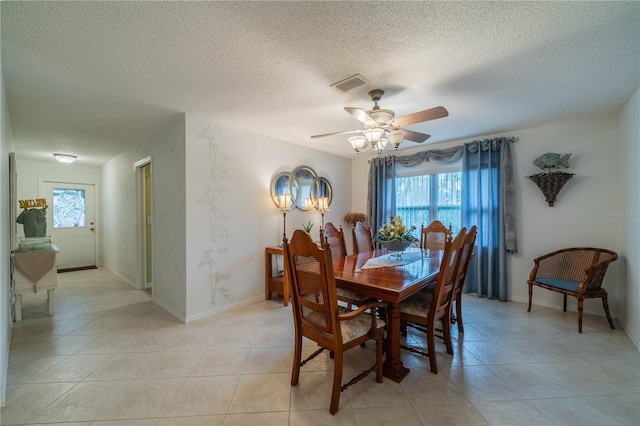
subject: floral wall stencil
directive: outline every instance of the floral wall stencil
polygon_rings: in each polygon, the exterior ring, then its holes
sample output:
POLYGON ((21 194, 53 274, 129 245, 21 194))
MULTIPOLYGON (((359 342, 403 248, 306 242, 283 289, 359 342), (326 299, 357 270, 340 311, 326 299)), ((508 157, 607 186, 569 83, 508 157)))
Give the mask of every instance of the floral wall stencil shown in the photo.
POLYGON ((232 300, 233 296, 227 287, 223 284, 230 279, 230 274, 221 272, 217 268, 218 257, 229 251, 229 241, 232 237, 227 224, 231 216, 223 210, 219 197, 228 191, 231 178, 228 166, 229 156, 220 150, 220 146, 216 142, 216 136, 222 132, 218 127, 212 129, 208 126, 203 126, 197 137, 206 144, 206 153, 209 164, 209 177, 197 201, 200 204, 205 204, 207 208, 206 218, 209 226, 209 237, 210 247, 204 251, 198 267, 208 269, 207 277, 211 288, 210 304, 214 306, 221 300, 232 300))

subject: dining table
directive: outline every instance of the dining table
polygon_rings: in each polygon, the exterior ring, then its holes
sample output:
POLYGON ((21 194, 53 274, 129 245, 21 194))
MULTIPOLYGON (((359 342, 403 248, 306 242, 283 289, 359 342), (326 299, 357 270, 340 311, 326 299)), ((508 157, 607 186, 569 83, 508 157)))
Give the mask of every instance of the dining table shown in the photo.
POLYGON ((417 248, 408 248, 403 254, 403 259, 398 258, 383 249, 359 253, 333 259, 334 274, 337 287, 367 295, 386 303, 386 321, 385 360, 383 366, 383 375, 397 382, 402 381, 410 371, 404 366, 400 355, 401 349, 399 303, 436 281, 440 266, 442 250, 421 250, 417 248))

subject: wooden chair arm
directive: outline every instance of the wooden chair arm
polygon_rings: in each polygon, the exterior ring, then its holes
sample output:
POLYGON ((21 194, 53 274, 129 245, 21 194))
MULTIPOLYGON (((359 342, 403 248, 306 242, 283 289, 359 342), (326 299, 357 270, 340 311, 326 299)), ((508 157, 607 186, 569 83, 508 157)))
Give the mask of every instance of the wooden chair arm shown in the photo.
POLYGON ((596 287, 601 288, 603 279, 609 264, 615 260, 616 260, 616 257, 610 259, 604 260, 590 266, 584 270, 585 274, 583 279, 578 287, 578 293, 585 294, 590 287, 596 287))
POLYGON ((339 314, 337 319, 341 321, 344 320, 349 320, 358 315, 362 313, 367 309, 371 309, 372 315, 375 311, 374 307, 375 308, 382 307, 386 307, 386 304, 381 302, 370 302, 360 306, 356 309, 344 314, 339 314))

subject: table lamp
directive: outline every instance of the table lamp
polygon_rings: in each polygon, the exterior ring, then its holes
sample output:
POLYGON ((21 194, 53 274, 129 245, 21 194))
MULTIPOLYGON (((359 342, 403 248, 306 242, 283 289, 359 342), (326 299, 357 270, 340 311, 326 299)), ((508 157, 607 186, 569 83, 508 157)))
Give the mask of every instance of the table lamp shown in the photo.
POLYGON ((278 205, 279 209, 283 214, 283 241, 286 237, 286 215, 287 211, 292 211, 291 200, 291 193, 285 193, 278 195, 278 205))
POLYGON ((329 210, 329 202, 328 197, 322 197, 318 198, 317 206, 317 210, 320 211, 322 219, 322 229, 324 229, 324 213, 329 210))

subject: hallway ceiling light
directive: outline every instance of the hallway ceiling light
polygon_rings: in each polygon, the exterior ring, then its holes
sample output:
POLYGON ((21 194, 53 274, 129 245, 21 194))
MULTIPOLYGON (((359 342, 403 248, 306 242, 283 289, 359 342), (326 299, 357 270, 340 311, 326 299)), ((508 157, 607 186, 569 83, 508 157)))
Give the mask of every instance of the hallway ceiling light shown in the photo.
POLYGON ((57 154, 53 154, 57 161, 61 162, 62 163, 73 163, 77 157, 73 155, 56 153, 57 154))

